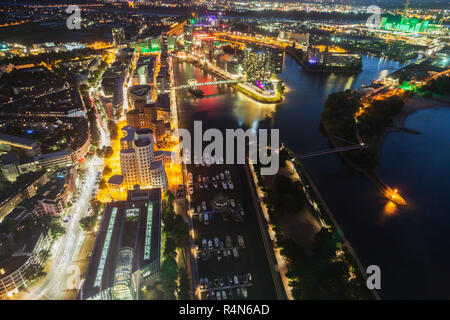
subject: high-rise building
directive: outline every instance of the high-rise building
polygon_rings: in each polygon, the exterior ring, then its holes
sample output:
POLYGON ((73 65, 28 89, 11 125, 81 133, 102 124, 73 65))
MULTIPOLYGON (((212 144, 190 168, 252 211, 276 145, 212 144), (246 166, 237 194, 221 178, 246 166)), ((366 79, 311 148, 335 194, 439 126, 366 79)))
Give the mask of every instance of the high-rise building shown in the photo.
POLYGON ((126 117, 127 121, 127 125, 131 127, 140 129, 143 128, 152 129, 152 121, 156 120, 157 116, 156 107, 154 104, 147 104, 142 100, 136 100, 134 105, 136 109, 130 110, 132 111, 127 112, 126 117))
POLYGON ((133 189, 137 184, 145 188, 150 187, 159 187, 165 192, 168 188, 168 181, 164 167, 160 161, 154 161, 154 154, 153 131, 147 128, 141 129, 126 127, 125 131, 128 133, 127 137, 121 138, 121 147, 125 149, 120 150, 120 160, 124 186, 129 190, 133 189))
POLYGON ((112 28, 112 34, 114 45, 116 45, 116 46, 125 44, 126 41, 124 28, 112 28))

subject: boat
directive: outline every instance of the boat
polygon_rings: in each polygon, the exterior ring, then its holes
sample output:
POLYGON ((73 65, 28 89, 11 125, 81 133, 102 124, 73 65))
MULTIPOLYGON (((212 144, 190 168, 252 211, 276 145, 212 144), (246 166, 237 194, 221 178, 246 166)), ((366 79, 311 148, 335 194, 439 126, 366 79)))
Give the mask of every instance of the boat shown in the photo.
POLYGON ((245 287, 242 287, 241 290, 244 297, 245 298, 247 298, 248 295, 247 290, 245 287))
POLYGON ((227 234, 225 241, 225 246, 228 248, 232 247, 232 241, 230 236, 228 235, 227 234))
POLYGON ((204 93, 203 91, 199 89, 197 85, 198 83, 196 79, 189 79, 188 81, 188 85, 191 86, 193 86, 188 89, 191 94, 196 97, 199 98, 203 97, 204 93))
POLYGON ((240 247, 244 247, 245 245, 243 238, 240 234, 237 238, 238 239, 238 243, 240 247))

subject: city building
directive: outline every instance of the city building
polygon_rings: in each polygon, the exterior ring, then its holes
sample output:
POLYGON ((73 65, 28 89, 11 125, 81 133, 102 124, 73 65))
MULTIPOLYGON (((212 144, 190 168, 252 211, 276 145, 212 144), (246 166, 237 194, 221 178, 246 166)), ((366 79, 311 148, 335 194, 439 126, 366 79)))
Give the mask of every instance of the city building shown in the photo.
POLYGON ((319 70, 342 71, 357 72, 361 71, 362 65, 362 60, 361 55, 349 53, 342 49, 328 46, 310 46, 308 48, 304 58, 304 65, 307 70, 312 71, 319 70))
POLYGON ((282 71, 283 62, 283 58, 284 54, 281 50, 266 48, 254 47, 246 47, 244 50, 242 65, 244 73, 246 74, 248 79, 255 80, 259 80, 268 79, 274 74, 280 74, 282 71))
POLYGON ((152 121, 157 120, 157 113, 155 104, 148 104, 143 100, 136 100, 134 104, 134 109, 126 113, 126 117, 127 121, 127 125, 134 128, 145 128, 152 129, 152 121))
POLYGON ((161 167, 162 163, 161 161, 155 161, 154 156, 154 142, 153 131, 147 128, 141 129, 130 128, 129 126, 125 128, 127 136, 121 139, 121 143, 120 160, 123 179, 123 186, 130 190, 134 188, 137 185, 144 187, 160 187, 164 193, 168 188, 168 182, 164 166, 161 167))
POLYGON ((280 31, 278 38, 280 40, 290 41, 291 42, 295 42, 295 44, 304 45, 308 46, 309 44, 310 33, 300 33, 290 32, 280 31))
POLYGON ((32 157, 41 154, 41 149, 40 145, 36 142, 30 139, 18 137, 1 133, 0 134, 0 147, 2 151, 6 151, 17 150, 23 152, 28 156, 32 157))
POLYGON ((126 43, 125 33, 124 28, 112 28, 112 34, 114 45, 118 46, 126 43))
POLYGON ((39 186, 46 184, 48 180, 46 171, 38 171, 36 172, 32 172, 19 176, 15 182, 11 184, 4 187, 0 194, 0 222, 20 203, 24 200, 33 197, 38 189, 39 186))
POLYGON ((123 192, 124 190, 124 176, 122 175, 112 175, 108 180, 108 185, 111 191, 114 192, 123 192))
POLYGON ((140 290, 144 285, 157 279, 160 269, 161 241, 161 191, 158 187, 151 189, 137 189, 128 191, 127 200, 107 203, 104 209, 101 223, 83 287, 80 291, 79 299, 106 300, 126 300, 139 299, 140 290))
POLYGON ((3 175, 8 181, 12 182, 16 181, 17 177, 28 172, 37 171, 39 166, 37 161, 33 158, 29 158, 29 157, 21 159, 20 158, 17 152, 8 152, 8 153, 0 155, 0 165, 3 175))
POLYGON ((106 97, 102 96, 100 96, 100 100, 102 104, 106 114, 108 118, 108 120, 114 121, 115 117, 115 110, 112 101, 106 97))
POLYGON ((38 190, 36 198, 41 204, 44 212, 47 214, 59 216, 63 213, 68 201, 74 192, 76 187, 75 180, 75 169, 74 167, 58 169, 50 178, 48 182, 38 190))
POLYGON ((151 127, 154 133, 157 140, 161 140, 165 134, 166 132, 166 126, 164 121, 162 120, 155 120, 151 122, 151 127))

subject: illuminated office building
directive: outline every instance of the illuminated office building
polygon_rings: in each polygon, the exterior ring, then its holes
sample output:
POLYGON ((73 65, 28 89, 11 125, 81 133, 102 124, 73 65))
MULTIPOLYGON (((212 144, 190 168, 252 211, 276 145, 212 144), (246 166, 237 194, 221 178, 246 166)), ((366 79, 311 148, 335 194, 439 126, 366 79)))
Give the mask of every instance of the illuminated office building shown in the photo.
POLYGON ((127 200, 107 203, 104 209, 100 226, 91 258, 85 281, 79 295, 79 299, 106 300, 131 300, 140 299, 139 293, 144 286, 155 282, 158 278, 160 267, 161 241, 161 189, 139 189, 128 191, 127 200))

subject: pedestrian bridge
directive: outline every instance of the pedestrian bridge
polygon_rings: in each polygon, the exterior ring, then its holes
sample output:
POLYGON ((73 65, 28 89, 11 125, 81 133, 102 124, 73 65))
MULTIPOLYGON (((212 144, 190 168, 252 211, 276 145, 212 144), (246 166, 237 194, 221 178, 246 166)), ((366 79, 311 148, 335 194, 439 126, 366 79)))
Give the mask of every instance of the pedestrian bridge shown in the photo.
MULTIPOLYGON (((173 87, 173 89, 178 90, 186 89, 191 88, 196 88, 202 86, 213 85, 228 84, 232 84, 250 82, 256 81, 259 79, 246 79, 241 78, 237 79, 223 80, 214 81, 210 82, 198 83, 195 81, 188 81, 188 84, 173 87)), ((270 82, 275 83, 278 81, 276 80, 267 80, 269 81, 264 80, 266 82, 270 82)))

